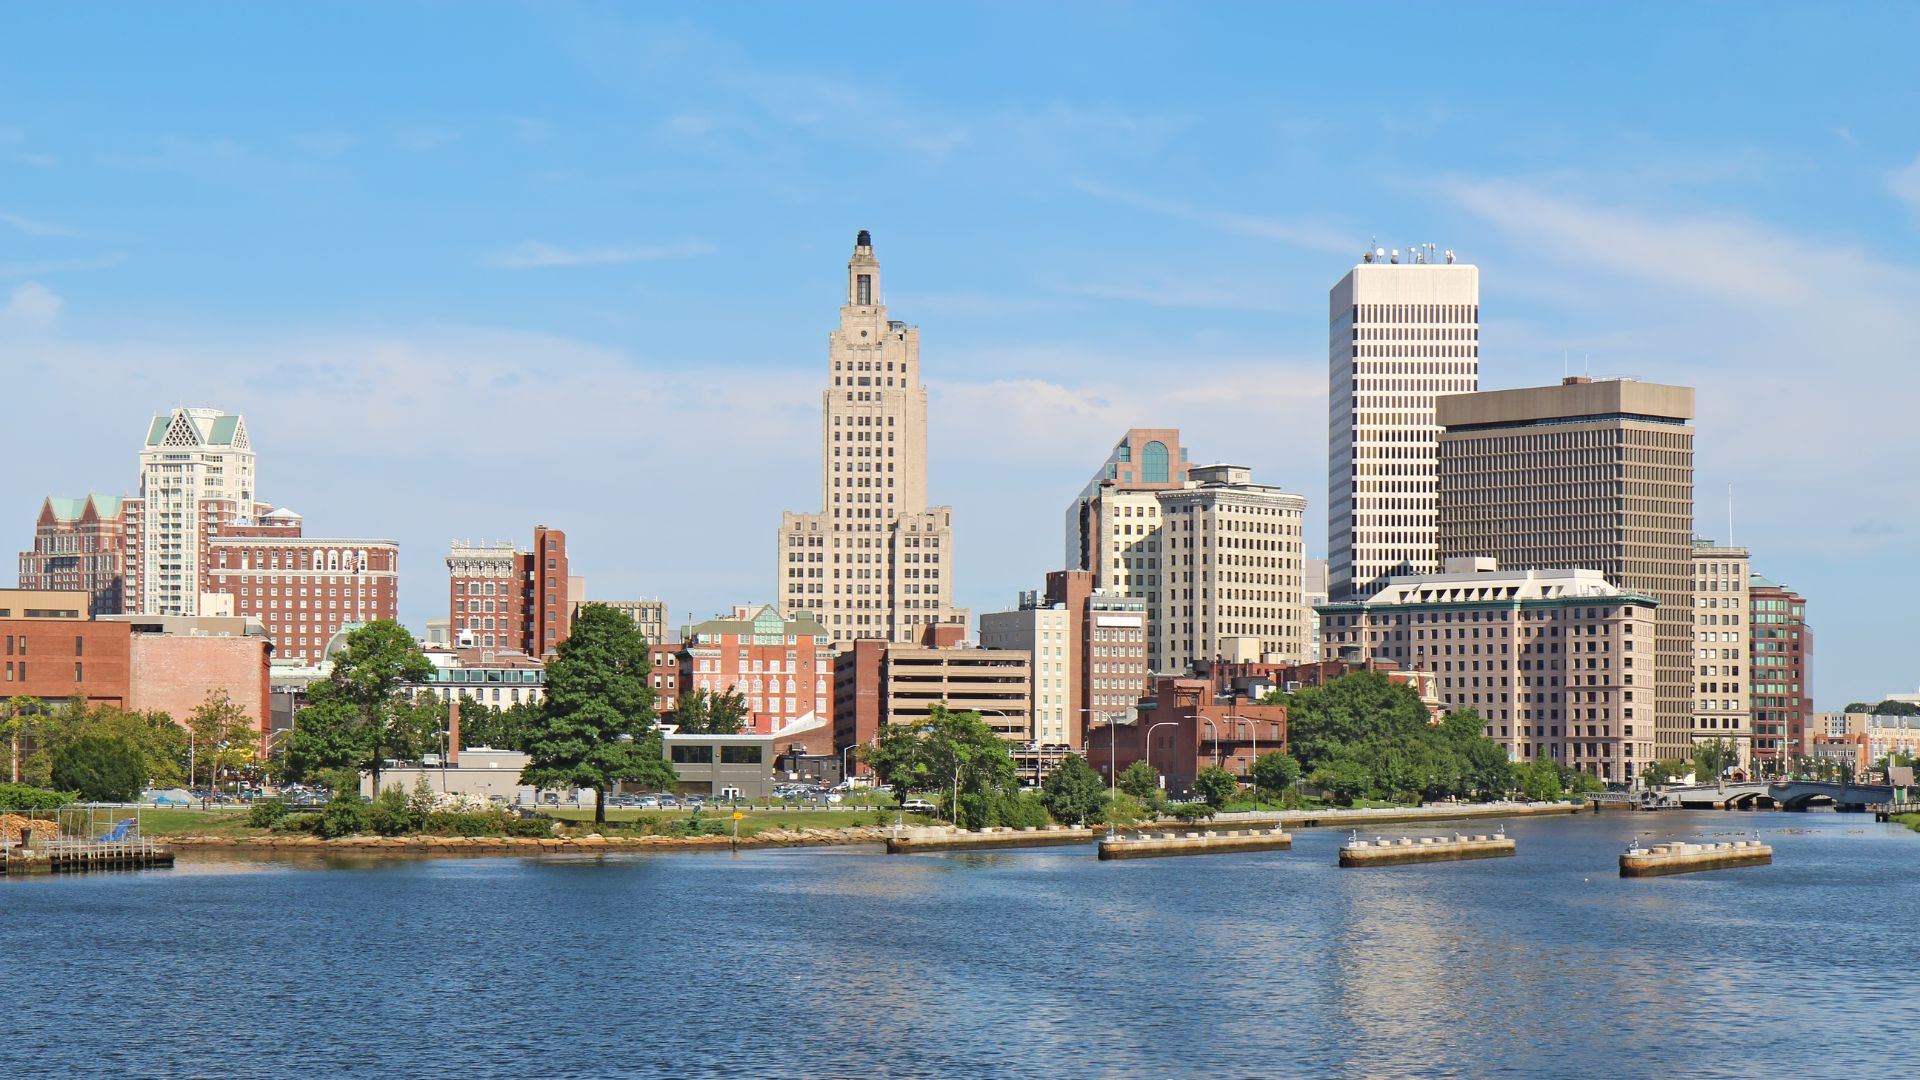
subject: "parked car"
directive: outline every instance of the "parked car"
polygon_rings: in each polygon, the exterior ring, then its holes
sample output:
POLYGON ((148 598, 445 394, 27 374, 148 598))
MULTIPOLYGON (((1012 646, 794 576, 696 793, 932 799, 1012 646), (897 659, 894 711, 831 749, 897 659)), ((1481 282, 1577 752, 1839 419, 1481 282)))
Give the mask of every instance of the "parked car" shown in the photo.
POLYGON ((901 808, 907 812, 922 813, 933 813, 936 809, 934 804, 924 799, 918 798, 910 798, 903 803, 901 808))

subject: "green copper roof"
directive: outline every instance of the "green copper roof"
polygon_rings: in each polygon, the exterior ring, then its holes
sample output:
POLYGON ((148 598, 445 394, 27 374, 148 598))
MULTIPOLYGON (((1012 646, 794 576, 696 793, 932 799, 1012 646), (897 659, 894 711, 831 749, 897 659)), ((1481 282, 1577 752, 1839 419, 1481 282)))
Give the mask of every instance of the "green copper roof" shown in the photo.
POLYGON ((82 498, 76 498, 54 497, 50 496, 47 501, 56 519, 62 521, 74 521, 79 519, 84 510, 86 500, 82 498))
POLYGON ((239 419, 237 416, 223 415, 214 419, 207 442, 214 445, 232 444, 239 419))
POLYGON ((146 440, 146 446, 156 446, 160 445, 170 424, 170 417, 154 417, 151 423, 149 433, 146 440))

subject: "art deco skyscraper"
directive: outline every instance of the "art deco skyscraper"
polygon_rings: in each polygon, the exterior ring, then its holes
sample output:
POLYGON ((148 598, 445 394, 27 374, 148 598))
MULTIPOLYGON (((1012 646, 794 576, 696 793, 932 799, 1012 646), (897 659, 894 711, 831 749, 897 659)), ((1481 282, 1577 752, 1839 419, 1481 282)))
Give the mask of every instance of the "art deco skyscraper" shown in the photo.
POLYGON ((1328 591, 1334 600, 1372 596, 1393 576, 1436 573, 1436 396, 1478 390, 1478 269, 1455 261, 1450 250, 1437 262, 1430 247, 1401 252, 1370 251, 1329 292, 1329 410, 1328 591))
POLYGON ((840 327, 830 335, 828 385, 823 397, 821 512, 783 514, 779 537, 780 608, 789 618, 811 611, 837 642, 865 639, 917 641, 928 624, 967 623, 967 611, 952 607, 952 508, 926 505, 927 393, 920 380, 919 329, 889 318, 869 232, 861 230, 847 268, 846 301, 840 308, 840 327))

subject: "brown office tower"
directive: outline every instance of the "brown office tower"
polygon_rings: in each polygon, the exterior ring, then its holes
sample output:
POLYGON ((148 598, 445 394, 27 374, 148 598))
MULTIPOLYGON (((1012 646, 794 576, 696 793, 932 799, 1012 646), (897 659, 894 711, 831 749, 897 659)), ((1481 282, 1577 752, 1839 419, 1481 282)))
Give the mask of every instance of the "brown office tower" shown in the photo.
POLYGON ((1622 590, 1656 599, 1654 754, 1662 760, 1691 754, 1692 634, 1693 388, 1574 376, 1555 386, 1441 396, 1435 409, 1439 426, 1439 554, 1441 558, 1491 557, 1508 569, 1595 569, 1622 590))

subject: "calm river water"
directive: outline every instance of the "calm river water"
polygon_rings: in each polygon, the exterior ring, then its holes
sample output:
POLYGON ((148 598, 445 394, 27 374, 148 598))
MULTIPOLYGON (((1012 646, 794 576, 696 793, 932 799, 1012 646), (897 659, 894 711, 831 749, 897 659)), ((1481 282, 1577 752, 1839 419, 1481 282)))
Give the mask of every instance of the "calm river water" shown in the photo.
POLYGON ((1344 832, 1301 829, 1291 852, 1098 863, 1088 848, 891 857, 859 849, 536 859, 202 859, 169 871, 0 881, 0 959, 12 983, 0 1018, 0 1076, 922 1076, 1756 1077, 1898 1075, 1911 1050, 1920 891, 1920 835, 1857 815, 1701 812, 1514 821, 1520 855, 1511 859, 1345 871, 1333 865, 1344 832), (1734 838, 1758 831, 1777 847, 1774 866, 1627 882, 1617 878, 1616 856, 1630 837, 1734 838))

